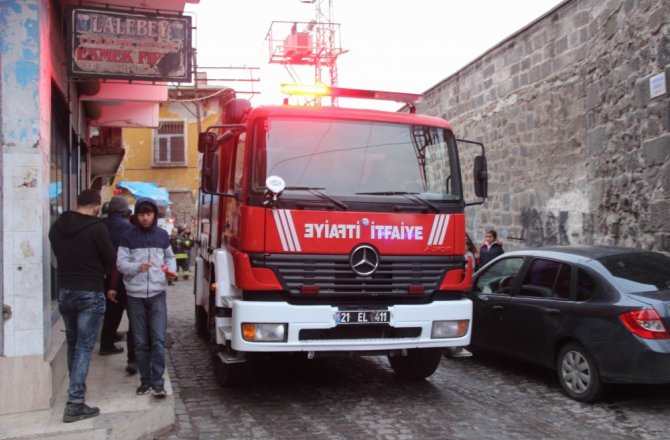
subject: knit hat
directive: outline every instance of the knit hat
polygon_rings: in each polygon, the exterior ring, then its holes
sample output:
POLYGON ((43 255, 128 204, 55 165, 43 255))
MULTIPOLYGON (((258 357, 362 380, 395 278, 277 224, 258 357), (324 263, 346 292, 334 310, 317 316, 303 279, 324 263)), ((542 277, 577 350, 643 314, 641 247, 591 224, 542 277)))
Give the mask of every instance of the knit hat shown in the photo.
POLYGON ((119 213, 124 215, 128 213, 129 209, 129 205, 128 201, 124 198, 119 196, 115 196, 110 199, 108 209, 108 213, 119 213))
POLYGON ((90 189, 86 189, 79 194, 77 198, 77 206, 101 205, 101 197, 97 190, 90 189))

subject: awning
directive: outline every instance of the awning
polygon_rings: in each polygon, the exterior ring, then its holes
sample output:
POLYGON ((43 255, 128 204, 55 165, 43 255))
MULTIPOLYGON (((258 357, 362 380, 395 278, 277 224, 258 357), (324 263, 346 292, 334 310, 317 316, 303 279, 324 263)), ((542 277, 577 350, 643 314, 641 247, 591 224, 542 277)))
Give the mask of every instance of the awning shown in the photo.
POLYGON ((159 206, 165 206, 170 204, 169 193, 166 188, 157 187, 157 183, 153 182, 122 181, 117 184, 117 187, 122 188, 127 190, 137 199, 144 197, 152 198, 159 206))

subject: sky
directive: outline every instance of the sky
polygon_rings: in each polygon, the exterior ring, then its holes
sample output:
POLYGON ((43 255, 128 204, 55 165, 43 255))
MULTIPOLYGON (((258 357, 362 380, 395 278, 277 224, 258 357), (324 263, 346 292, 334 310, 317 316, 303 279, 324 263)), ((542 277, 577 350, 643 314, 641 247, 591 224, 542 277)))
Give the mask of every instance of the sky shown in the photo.
MULTIPOLYGON (((339 23, 340 45, 346 52, 337 58, 338 86, 345 87, 412 93, 423 93, 525 26, 560 4, 563 0, 414 0, 410 1, 388 0, 331 0, 331 22, 339 23)), ((260 81, 253 88, 261 93, 251 98, 254 105, 281 103, 280 84, 294 82, 284 65, 269 64, 270 50, 266 36, 273 21, 308 22, 316 17, 316 5, 299 0, 200 0, 200 4, 187 4, 186 11, 194 13, 195 39, 198 66, 235 67, 257 67, 256 76, 260 81)), ((399 109, 398 103, 340 100, 341 105, 392 110, 399 109)), ((314 68, 295 68, 302 83, 314 83, 314 68)), ((229 82, 229 86, 239 90, 250 90, 249 83, 229 82)), ((224 78, 238 77, 240 70, 222 73, 224 78)), ((321 0, 321 10, 327 13, 329 0, 321 0)), ((329 72, 324 69, 324 80, 330 80, 329 72)), ((280 24, 272 28, 276 38, 280 24)))

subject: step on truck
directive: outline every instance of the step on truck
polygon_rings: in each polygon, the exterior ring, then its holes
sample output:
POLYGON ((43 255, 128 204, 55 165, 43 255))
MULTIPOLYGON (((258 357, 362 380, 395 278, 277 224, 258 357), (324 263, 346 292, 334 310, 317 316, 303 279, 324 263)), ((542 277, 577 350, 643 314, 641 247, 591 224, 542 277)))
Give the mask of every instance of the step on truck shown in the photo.
MULTIPOLYGON (((470 287, 473 262, 466 258, 465 206, 482 202, 487 192, 487 173, 483 144, 456 139, 449 123, 439 118, 416 114, 414 105, 421 95, 334 88, 323 88, 331 96, 388 99, 406 103, 403 113, 324 106, 285 105, 252 107, 248 100, 233 98, 226 104, 222 125, 210 127, 199 136, 198 146, 202 159, 197 232, 196 273, 194 285, 196 330, 211 342, 216 380, 223 386, 236 384, 246 362, 275 353, 300 353, 309 358, 332 355, 386 355, 394 373, 404 379, 425 379, 437 370, 443 348, 469 345, 472 321, 472 303, 461 294, 470 287), (459 146, 474 144, 479 151, 473 161, 475 201, 465 202, 459 160, 459 146)), ((299 87, 288 93, 303 93, 299 87)))

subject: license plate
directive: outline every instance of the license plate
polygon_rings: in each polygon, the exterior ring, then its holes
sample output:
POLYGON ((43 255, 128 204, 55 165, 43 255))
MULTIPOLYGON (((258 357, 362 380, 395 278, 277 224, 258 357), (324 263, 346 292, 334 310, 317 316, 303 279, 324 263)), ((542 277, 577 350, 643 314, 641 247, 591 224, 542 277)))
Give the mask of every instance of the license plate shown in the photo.
POLYGON ((345 324, 365 324, 386 323, 390 322, 390 314, 389 310, 373 311, 350 310, 350 311, 337 311, 334 316, 336 324, 340 325, 345 324))

